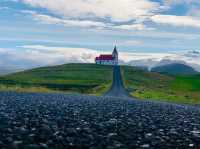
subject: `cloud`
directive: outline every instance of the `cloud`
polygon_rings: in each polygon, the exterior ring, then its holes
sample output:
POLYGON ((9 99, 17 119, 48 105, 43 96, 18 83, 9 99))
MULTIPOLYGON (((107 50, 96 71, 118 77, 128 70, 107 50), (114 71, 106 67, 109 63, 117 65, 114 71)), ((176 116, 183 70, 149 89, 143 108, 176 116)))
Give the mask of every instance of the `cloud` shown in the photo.
POLYGON ((154 30, 154 28, 147 27, 147 26, 142 23, 133 24, 125 25, 116 25, 112 23, 108 23, 95 21, 87 20, 75 20, 63 19, 44 14, 40 14, 36 12, 27 10, 23 10, 20 12, 27 14, 31 14, 33 16, 34 20, 38 21, 45 24, 57 24, 62 25, 68 27, 75 27, 90 28, 107 29, 112 29, 129 30, 154 30))
POLYGON ((127 53, 120 53, 122 58, 127 57, 128 60, 124 62, 124 64, 134 66, 140 66, 149 68, 150 71, 152 67, 169 64, 176 63, 186 64, 187 65, 192 67, 196 70, 200 72, 200 51, 196 51, 192 50, 194 51, 187 51, 180 53, 181 52, 177 53, 131 53, 133 54, 127 53))
POLYGON ((113 28, 117 29, 128 30, 140 30, 138 31, 145 30, 154 30, 154 28, 150 28, 143 24, 132 24, 130 25, 124 25, 114 26, 113 28))
POLYGON ((15 68, 25 69, 30 68, 43 66, 50 65, 54 65, 66 63, 90 63, 94 62, 94 57, 99 54, 98 53, 97 51, 91 49, 83 48, 75 48, 55 47, 51 47, 40 45, 26 45, 22 46, 17 48, 19 49, 0 49, 0 62, 1 66, 5 66, 15 68))
MULTIPOLYGON (((155 30, 155 27, 148 27, 148 22, 153 22, 159 24, 165 24, 175 26, 200 27, 200 21, 197 17, 187 16, 166 15, 162 15, 161 12, 168 10, 174 5, 181 4, 195 4, 199 1, 193 0, 169 0, 163 1, 163 5, 158 2, 153 2, 149 0, 119 0, 115 1, 111 0, 77 0, 73 1, 69 0, 20 0, 23 2, 33 7, 40 8, 44 8, 50 12, 47 14, 32 13, 35 20, 40 21, 44 23, 55 24, 61 24, 68 27, 70 26, 81 27, 89 27, 114 29, 127 30, 140 30, 138 31, 147 30, 155 30)), ((197 8, 190 11, 193 12, 197 12, 197 8)))
POLYGON ((105 28, 107 25, 106 24, 102 22, 92 21, 76 20, 62 19, 57 17, 53 17, 49 15, 41 14, 37 13, 33 11, 25 10, 24 10, 20 12, 24 13, 28 14, 27 13, 32 15, 34 19, 35 20, 45 24, 58 24, 63 25, 67 27, 85 27, 90 28, 88 27, 101 28, 105 28))
MULTIPOLYGON (((25 45, 18 48, 21 48, 26 49, 26 50, 34 53, 38 53, 50 55, 54 55, 59 54, 65 57, 66 62, 67 61, 69 60, 75 62, 90 62, 88 63, 94 62, 94 58, 100 54, 104 54, 102 53, 108 54, 112 52, 112 48, 110 52, 102 51, 98 51, 93 49, 81 48, 75 48, 57 47, 52 47, 41 45, 25 45)), ((159 60, 167 56, 171 56, 175 54, 171 53, 145 53, 127 52, 120 52, 119 58, 124 61, 127 62, 134 59, 134 60, 141 59, 146 59, 153 58, 159 60)), ((142 41, 133 41, 129 40, 131 41, 123 41, 131 44, 141 44, 142 41)))
MULTIPOLYGON (((166 32, 162 31, 164 32, 154 31, 149 31, 148 34, 146 32, 142 31, 140 32, 135 32, 134 35, 140 37, 154 38, 165 39, 177 39, 181 40, 179 39, 186 40, 195 40, 200 39, 200 35, 199 34, 191 33, 186 33, 188 34, 183 33, 171 32, 166 32)), ((165 44, 164 46, 166 46, 165 44)))
MULTIPOLYGON (((43 66, 50 65, 54 65, 66 63, 94 63, 94 58, 100 54, 108 54, 112 52, 112 48, 110 52, 103 51, 99 51, 92 49, 84 48, 80 48, 58 47, 52 47, 41 45, 25 45, 17 47, 19 49, 0 49, 0 64, 2 65, 15 67, 20 68, 29 68, 43 66)), ((155 59, 159 59, 165 56, 166 56, 166 54, 160 53, 155 54, 149 53, 142 53, 124 52, 120 52, 120 57, 119 55, 120 60, 125 62, 126 63, 132 60, 143 59, 148 59, 154 57, 155 59)), ((139 44, 139 41, 126 41, 131 43, 132 44, 139 44)))
POLYGON ((90 27, 101 28, 105 28, 106 26, 107 25, 101 22, 89 21, 72 20, 61 19, 54 17, 53 17, 46 15, 39 14, 35 14, 33 15, 35 20, 42 21, 43 23, 52 24, 59 24, 63 25, 67 27, 90 27))
MULTIPOLYGON (((100 54, 108 54, 112 52, 112 48, 110 52, 102 51, 98 51, 94 49, 82 48, 57 47, 52 47, 41 45, 25 45, 16 48, 20 48, 20 50, 10 49, 6 49, 0 48, 0 67, 3 66, 8 68, 19 69, 26 69, 36 67, 51 65, 57 65, 67 63, 94 63, 94 58, 100 54)), ((124 64, 136 66, 146 66, 150 68, 160 63, 160 61, 167 60, 171 62, 175 62, 179 61, 184 62, 192 66, 198 70, 200 70, 200 51, 196 50, 190 51, 185 51, 181 53, 152 53, 148 52, 144 53, 132 52, 122 52, 121 53, 119 49, 119 58, 121 63, 124 64)))
POLYGON ((151 20, 156 23, 163 24, 171 25, 176 26, 194 27, 198 27, 199 29, 200 25, 200 20, 197 18, 189 16, 183 16, 167 15, 155 15, 151 17, 151 20))
POLYGON ((6 7, 0 7, 0 10, 8 10, 10 8, 6 7))
POLYGON ((119 0, 115 1, 111 0, 73 0, 75 1, 69 0, 22 0, 23 2, 32 6, 33 7, 37 7, 44 8, 48 10, 52 13, 61 15, 68 18, 75 18, 73 19, 82 18, 82 19, 89 18, 111 18, 111 20, 116 21, 128 21, 139 18, 144 18, 160 10, 160 4, 155 2, 152 2, 148 0, 119 0))
MULTIPOLYGON (((191 6, 191 7, 187 13, 188 16, 191 16, 200 18, 200 11, 199 7, 195 6, 191 6)), ((200 1, 199 2, 200 4, 200 1)))
POLYGON ((0 53, 2 53, 6 52, 6 50, 2 48, 0 48, 0 53))
POLYGON ((163 0, 164 5, 172 8, 175 6, 177 7, 177 5, 180 5, 181 8, 183 5, 187 7, 187 10, 185 10, 186 12, 185 11, 185 16, 189 16, 198 17, 199 19, 200 15, 199 16, 200 8, 199 10, 200 6, 199 8, 200 4, 200 1, 198 0, 163 0))
MULTIPOLYGON (((161 5, 157 2, 153 2, 149 0, 119 0, 115 1, 111 0, 76 0, 74 1, 68 0, 22 0, 20 1, 24 3, 36 8, 43 8, 48 10, 48 14, 43 14, 31 12, 35 20, 50 24, 61 24, 65 26, 86 27, 93 27, 102 29, 103 28, 109 29, 132 30, 153 30, 154 28, 148 27, 145 23, 151 16, 156 14, 159 12, 166 10, 166 7, 161 5)), ((26 12, 31 13, 27 11, 23 11, 26 12)))
POLYGON ((121 40, 123 41, 118 41, 117 44, 119 46, 134 46, 143 45, 144 43, 144 41, 140 40, 121 40))
POLYGON ((189 5, 187 4, 196 4, 200 3, 200 1, 198 0, 163 0, 163 3, 166 5, 174 5, 185 4, 189 5))
MULTIPOLYGON (((25 51, 28 52, 31 54, 35 54, 39 56, 38 59, 33 58, 36 61, 41 60, 40 53, 43 57, 45 55, 50 58, 48 62, 49 64, 62 61, 62 63, 74 62, 77 63, 77 62, 84 63, 82 62, 90 63, 94 61, 95 54, 96 56, 98 52, 94 50, 85 48, 74 48, 56 47, 51 47, 40 45, 25 45, 20 47, 27 50, 25 51)), ((31 55, 29 59, 31 59, 32 57, 31 55)))
POLYGON ((155 61, 159 61, 164 58, 168 56, 172 57, 171 56, 175 54, 167 53, 152 53, 148 52, 150 53, 146 52, 145 53, 131 52, 120 52, 119 58, 126 63, 129 63, 130 61, 137 60, 146 60, 153 59, 155 61))

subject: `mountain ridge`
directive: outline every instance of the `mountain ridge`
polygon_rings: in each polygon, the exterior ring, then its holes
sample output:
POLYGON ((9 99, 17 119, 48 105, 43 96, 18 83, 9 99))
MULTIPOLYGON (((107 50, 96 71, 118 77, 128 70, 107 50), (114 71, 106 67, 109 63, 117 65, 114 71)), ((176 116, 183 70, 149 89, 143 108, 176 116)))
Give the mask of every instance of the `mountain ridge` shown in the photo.
POLYGON ((175 75, 191 75, 198 74, 200 73, 196 71, 196 70, 189 66, 185 64, 177 63, 171 63, 173 64, 169 64, 157 66, 152 68, 151 71, 154 72, 162 73, 166 74, 175 75))

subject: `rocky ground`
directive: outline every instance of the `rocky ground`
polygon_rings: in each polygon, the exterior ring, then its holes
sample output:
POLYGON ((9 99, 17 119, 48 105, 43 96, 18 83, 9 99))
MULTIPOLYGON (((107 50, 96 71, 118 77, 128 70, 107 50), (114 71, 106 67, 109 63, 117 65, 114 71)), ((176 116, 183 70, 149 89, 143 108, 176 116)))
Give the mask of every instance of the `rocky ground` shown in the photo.
POLYGON ((138 101, 130 98, 104 97, 81 96, 56 94, 41 94, 19 93, 0 93, 0 149, 47 149, 86 148, 94 149, 99 148, 115 149, 120 148, 160 148, 158 149, 167 148, 200 148, 200 111, 199 107, 170 104, 165 103, 147 102, 138 101))

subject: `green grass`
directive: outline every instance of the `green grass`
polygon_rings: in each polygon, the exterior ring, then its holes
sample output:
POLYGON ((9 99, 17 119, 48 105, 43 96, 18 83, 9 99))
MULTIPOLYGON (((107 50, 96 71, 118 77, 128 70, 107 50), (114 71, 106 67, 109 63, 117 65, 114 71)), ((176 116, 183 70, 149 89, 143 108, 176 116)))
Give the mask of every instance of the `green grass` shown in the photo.
POLYGON ((146 99, 171 102, 175 103, 194 104, 200 104, 200 75, 182 76, 171 76, 145 71, 134 67, 122 66, 122 70, 123 78, 125 86, 130 92, 131 95, 140 99, 146 99))
POLYGON ((193 76, 177 76, 175 81, 174 81, 172 85, 173 89, 187 91, 200 91, 200 75, 195 75, 193 76))
POLYGON ((107 91, 110 87, 112 82, 112 66, 104 66, 92 64, 67 64, 51 67, 45 67, 34 69, 13 74, 1 77, 0 78, 0 91, 7 91, 38 92, 74 92, 78 93, 89 94, 100 95, 107 91))

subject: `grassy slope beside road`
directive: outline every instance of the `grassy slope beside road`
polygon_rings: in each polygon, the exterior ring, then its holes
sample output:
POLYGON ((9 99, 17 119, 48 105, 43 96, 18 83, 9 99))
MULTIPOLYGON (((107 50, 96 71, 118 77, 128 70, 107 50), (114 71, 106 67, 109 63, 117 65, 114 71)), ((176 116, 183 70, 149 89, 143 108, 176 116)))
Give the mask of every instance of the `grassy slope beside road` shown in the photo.
POLYGON ((122 66, 122 71, 124 83, 126 88, 130 91, 131 91, 131 95, 140 99, 151 99, 155 100, 172 102, 177 103, 179 103, 200 104, 200 75, 186 76, 174 76, 162 75, 162 74, 145 71, 134 67, 122 66))
POLYGON ((9 75, 0 78, 0 90, 7 91, 11 91, 34 92, 56 92, 60 91, 65 92, 72 92, 88 94, 100 95, 107 91, 110 87, 112 82, 112 66, 103 66, 92 64, 67 64, 63 65, 50 67, 44 67, 30 70, 9 75))

